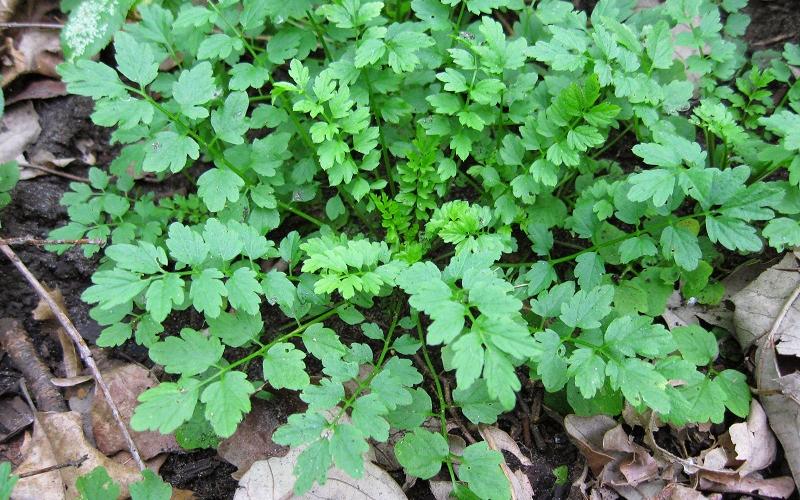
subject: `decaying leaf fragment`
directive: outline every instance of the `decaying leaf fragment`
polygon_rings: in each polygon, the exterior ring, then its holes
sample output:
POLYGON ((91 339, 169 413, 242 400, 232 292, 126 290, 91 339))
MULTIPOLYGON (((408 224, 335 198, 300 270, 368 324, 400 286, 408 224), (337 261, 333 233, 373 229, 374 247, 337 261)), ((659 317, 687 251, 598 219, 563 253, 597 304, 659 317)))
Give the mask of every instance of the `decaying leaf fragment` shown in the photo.
POLYGON ((761 395, 760 399, 771 427, 782 444, 787 461, 792 471, 796 483, 800 483, 800 386, 797 382, 797 373, 784 361, 779 359, 778 354, 783 352, 787 355, 797 352, 797 327, 800 323, 800 303, 794 300, 800 285, 800 274, 796 255, 789 253, 777 264, 763 273, 753 282, 732 298, 736 308, 734 314, 735 334, 744 352, 754 351, 756 385, 761 395))

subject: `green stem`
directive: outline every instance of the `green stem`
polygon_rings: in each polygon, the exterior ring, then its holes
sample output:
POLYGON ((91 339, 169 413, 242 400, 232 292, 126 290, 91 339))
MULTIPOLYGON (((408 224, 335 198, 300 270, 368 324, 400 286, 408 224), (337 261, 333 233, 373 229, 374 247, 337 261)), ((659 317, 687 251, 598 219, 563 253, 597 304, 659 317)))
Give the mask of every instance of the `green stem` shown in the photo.
POLYGON ((318 39, 323 47, 323 51, 325 55, 327 61, 333 61, 332 54, 324 38, 324 33, 314 17, 312 12, 307 9, 306 14, 318 39))
POLYGON ((369 386, 371 382, 381 371, 383 363, 391 345, 394 332, 398 323, 399 318, 399 314, 403 304, 399 303, 394 312, 392 321, 384 341, 383 348, 375 365, 369 376, 362 382, 359 385, 353 393, 345 402, 340 409, 338 414, 330 424, 331 427, 337 424, 348 408, 350 408, 361 393, 369 386))
MULTIPOLYGON (((549 265, 555 265, 571 261, 586 253, 593 252, 606 247, 615 245, 642 234, 647 234, 659 230, 688 219, 703 217, 714 214, 717 210, 711 210, 703 212, 684 216, 665 223, 656 225, 650 228, 643 228, 614 239, 598 244, 596 244, 569 255, 555 259, 548 259, 549 265)), ((506 268, 524 267, 532 265, 536 262, 522 262, 518 263, 502 263, 498 264, 499 267, 506 268)))
MULTIPOLYGON (((418 336, 420 341, 423 358, 429 372, 433 378, 433 380, 439 402, 439 408, 438 415, 440 422, 440 433, 447 442, 448 437, 447 426, 447 421, 445 411, 447 404, 444 396, 444 392, 428 352, 426 345, 426 340, 423 333, 419 317, 417 316, 416 321, 416 325, 418 336)), ((452 457, 448 456, 445 461, 453 486, 455 487, 456 483, 456 479, 454 471, 452 457)))
POLYGON ((614 139, 607 143, 599 150, 593 153, 590 157, 593 159, 595 159, 600 156, 622 139, 633 127, 633 123, 629 123, 614 139))
POLYGON ((252 353, 222 368, 215 374, 200 383, 199 387, 202 387, 222 376, 229 371, 262 355, 266 352, 274 345, 285 341, 289 339, 300 335, 306 329, 312 325, 325 320, 338 312, 338 309, 345 303, 339 303, 336 306, 314 318, 308 322, 297 327, 292 331, 273 340, 252 353))
POLYGON ((282 208, 320 227, 324 226, 326 224, 324 222, 303 211, 296 208, 292 206, 287 203, 278 200, 277 205, 282 208))
POLYGON ((374 102, 374 96, 370 80, 368 75, 368 71, 363 71, 367 87, 368 93, 370 111, 375 119, 378 128, 381 151, 384 166, 386 173, 391 195, 394 199, 396 192, 395 182, 391 170, 390 159, 388 155, 388 149, 386 145, 380 118, 378 116, 373 110, 374 102))

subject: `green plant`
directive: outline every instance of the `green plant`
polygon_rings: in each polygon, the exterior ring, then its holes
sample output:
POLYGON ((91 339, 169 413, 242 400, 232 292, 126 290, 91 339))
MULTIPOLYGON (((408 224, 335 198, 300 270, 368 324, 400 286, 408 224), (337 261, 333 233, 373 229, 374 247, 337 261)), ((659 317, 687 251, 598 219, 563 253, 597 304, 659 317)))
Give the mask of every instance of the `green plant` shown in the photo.
POLYGON ((11 464, 8 462, 2 462, 0 465, 0 500, 8 500, 13 490, 16 483, 19 479, 18 476, 11 474, 11 464))
MULTIPOLYGON (((0 209, 1 209, 9 204, 11 200, 10 192, 18 182, 19 178, 19 169, 17 164, 15 161, 11 161, 0 164, 0 209)), ((4 95, 1 89, 0 91, 0 116, 3 116, 5 102, 4 95)))
POLYGON ((323 481, 331 464, 359 477, 368 440, 385 441, 391 428, 407 431, 394 448, 399 461, 413 475, 430 479, 444 467, 458 490, 486 498, 508 498, 500 453, 479 442, 456 454, 448 450, 445 414, 448 406, 439 376, 456 376, 452 403, 472 423, 491 423, 515 406, 523 375, 540 381, 548 391, 563 392, 576 413, 618 415, 626 401, 638 411, 654 410, 668 423, 722 422, 726 411, 746 417, 750 394, 744 374, 720 366, 716 335, 696 325, 667 330, 658 319, 673 292, 709 305, 722 300, 721 265, 727 255, 761 252, 765 243, 778 250, 799 244, 800 92, 789 67, 800 64, 797 48, 791 45, 764 70, 747 61, 740 37, 747 24, 743 1, 669 0, 658 8, 635 10, 633 0, 601 0, 589 16, 564 1, 478 0, 318 1, 222 0, 201 5, 144 3, 136 9, 141 19, 114 35, 115 66, 79 58, 58 68, 70 92, 96 99, 95 123, 117 127, 111 138, 124 146, 109 171, 91 170, 91 186, 76 184, 64 198, 73 222, 51 234, 56 238, 111 237, 90 288, 83 295, 103 329, 98 345, 142 344, 169 376, 144 394, 131 422, 133 429, 176 432, 186 447, 211 446, 234 432, 258 391, 295 390, 309 406, 275 433, 275 442, 305 448, 296 467, 298 494, 323 481), (192 195, 155 197, 139 179, 146 174, 162 180, 179 173, 192 195), (202 315, 203 328, 166 329, 164 321, 191 309, 202 315), (361 326, 362 338, 345 337, 331 327, 344 323, 361 326), (773 77, 784 93, 775 103, 766 87, 773 77), (310 355, 323 371, 312 383, 307 364, 310 355), (442 424, 438 433, 420 426, 432 414, 442 424), (633 142, 631 159, 609 154, 633 142), (676 46, 689 50, 685 60, 675 57, 676 46), (275 308, 288 320, 276 326, 275 308))
MULTIPOLYGON (((107 500, 120 497, 120 485, 111 478, 104 467, 98 466, 90 472, 81 476, 76 481, 76 487, 80 500, 107 500)), ((145 469, 142 473, 142 479, 129 485, 129 492, 132 500, 169 500, 172 495, 172 487, 165 483, 153 472, 145 469)))

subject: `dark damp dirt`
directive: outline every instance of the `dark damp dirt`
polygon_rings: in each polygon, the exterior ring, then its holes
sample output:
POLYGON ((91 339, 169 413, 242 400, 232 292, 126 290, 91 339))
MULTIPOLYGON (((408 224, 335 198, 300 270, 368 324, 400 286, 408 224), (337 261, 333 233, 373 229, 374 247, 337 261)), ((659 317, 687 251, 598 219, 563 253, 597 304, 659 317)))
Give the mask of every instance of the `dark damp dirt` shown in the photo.
MULTIPOLYGON (((519 468, 529 477, 537 499, 565 498, 567 491, 556 486, 552 470, 567 464, 571 481, 581 474, 582 461, 564 433, 562 426, 543 412, 541 422, 532 429, 524 429, 522 423, 526 415, 512 412, 502 417, 497 425, 512 436, 533 465, 522 467, 513 455, 506 453, 506 460, 513 470, 519 468)), ((34 101, 43 130, 34 148, 51 152, 56 158, 83 158, 79 141, 91 141, 98 166, 107 165, 115 156, 118 149, 108 144, 109 131, 93 126, 88 118, 93 109, 89 98, 71 97, 34 101)), ((80 295, 90 284, 90 277, 97 264, 97 258, 84 258, 80 249, 72 249, 60 257, 31 246, 19 246, 14 248, 21 259, 44 284, 63 293, 70 317, 87 340, 95 340, 101 329, 88 315, 89 307, 80 300, 80 295)), ((61 226, 67 221, 66 211, 58 202, 71 181, 48 175, 20 182, 14 191, 12 203, 0 212, 0 237, 30 236, 44 238, 51 229, 61 226)), ((236 468, 222 459, 212 450, 170 455, 160 470, 161 475, 175 487, 193 491, 200 499, 225 499, 233 497, 237 483, 230 475, 236 468)), ((41 356, 57 375, 61 359, 60 347, 50 331, 30 317, 39 299, 11 264, 0 257, 0 317, 11 317, 21 320, 41 356)), ((746 12, 753 18, 745 37, 754 50, 772 49, 781 51, 785 42, 800 43, 800 5, 797 0, 751 0, 746 12)), ((0 395, 15 392, 18 376, 0 351, 0 395)), ((390 325, 395 304, 389 298, 367 313, 367 321, 374 321, 385 329, 390 325)), ((632 144, 630 133, 604 155, 629 168, 632 144)), ((325 324, 338 330, 347 341, 365 341, 359 329, 333 318, 325 324)), ((159 192, 179 192, 186 186, 179 175, 163 183, 146 187, 159 192)), ((417 481, 406 494, 413 499, 433 499, 426 481, 417 481)), ((0 459, 17 462, 20 458, 17 441, 0 445, 0 459)), ((145 352, 126 349, 111 349, 112 355, 146 361, 145 352)), ((530 406, 538 389, 527 383, 520 393, 520 403, 530 406)), ((88 166, 79 160, 63 169, 71 174, 85 176, 88 166)), ((193 324, 195 319, 187 317, 168 322, 165 326, 170 331, 178 331, 181 325, 193 324)), ((595 0, 575 0, 576 7, 590 9, 595 0)), ((270 309, 265 318, 268 324, 283 321, 270 309)), ((468 187, 458 189, 463 198, 469 198, 473 191, 468 187)), ((293 228, 281 228, 276 231, 280 237, 293 228)), ((394 475, 400 485, 405 481, 403 473, 394 475)), ((381 346, 371 342, 374 351, 381 346)), ((469 428, 470 432, 477 436, 476 429, 469 428)))

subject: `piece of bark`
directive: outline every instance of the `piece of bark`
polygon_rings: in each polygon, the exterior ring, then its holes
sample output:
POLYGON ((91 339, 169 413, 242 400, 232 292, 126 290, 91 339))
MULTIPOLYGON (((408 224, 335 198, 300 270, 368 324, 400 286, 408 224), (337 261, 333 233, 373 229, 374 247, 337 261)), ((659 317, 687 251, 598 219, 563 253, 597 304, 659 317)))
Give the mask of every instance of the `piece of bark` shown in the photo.
POLYGON ((52 374, 49 368, 39 357, 27 334, 20 323, 16 320, 3 317, 0 321, 0 343, 16 369, 21 372, 31 390, 37 405, 37 409, 41 411, 56 411, 60 412, 67 411, 67 407, 61 393, 51 382, 52 374))

